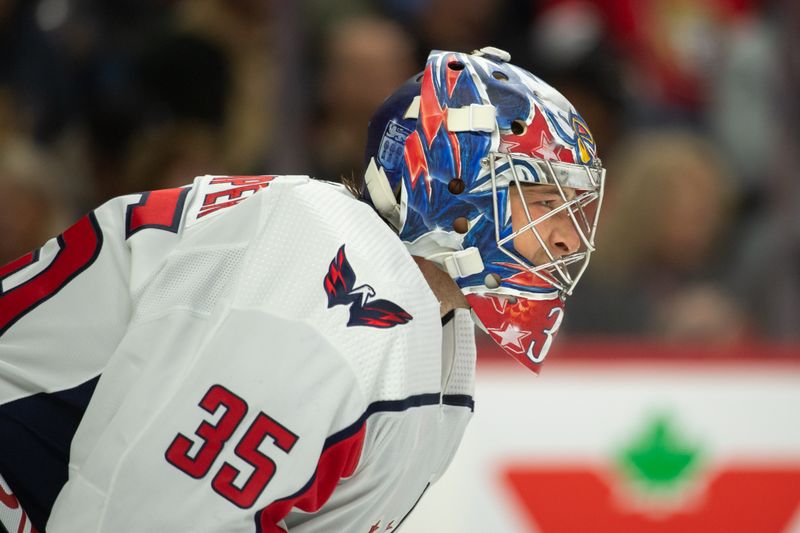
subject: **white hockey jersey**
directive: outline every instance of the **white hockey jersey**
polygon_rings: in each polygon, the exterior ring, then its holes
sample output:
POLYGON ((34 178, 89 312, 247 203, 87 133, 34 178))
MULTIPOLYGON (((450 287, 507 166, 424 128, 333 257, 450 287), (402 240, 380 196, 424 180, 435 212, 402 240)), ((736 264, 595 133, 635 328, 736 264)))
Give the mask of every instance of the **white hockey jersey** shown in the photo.
POLYGON ((372 210, 337 185, 299 176, 204 177, 187 187, 126 196, 108 202, 38 250, 0 269, 0 474, 35 524, 52 532, 375 532, 395 531, 429 485, 439 477, 451 461, 473 409, 475 351, 472 322, 467 310, 457 310, 443 326, 437 301, 405 247, 372 210))

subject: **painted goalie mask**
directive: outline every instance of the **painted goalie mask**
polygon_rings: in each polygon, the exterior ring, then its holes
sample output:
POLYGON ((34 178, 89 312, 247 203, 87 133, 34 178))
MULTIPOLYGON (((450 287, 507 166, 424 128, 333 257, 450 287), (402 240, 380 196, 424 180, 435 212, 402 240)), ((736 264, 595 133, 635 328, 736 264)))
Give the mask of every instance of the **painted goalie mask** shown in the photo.
POLYGON ((594 238, 603 192, 605 172, 595 154, 595 144, 586 123, 563 96, 536 76, 511 64, 507 52, 489 47, 469 54, 443 51, 431 52, 424 72, 407 81, 374 115, 369 126, 364 197, 395 229, 412 254, 435 262, 451 275, 469 301, 476 322, 511 356, 537 373, 561 322, 565 297, 571 294, 587 266, 594 247, 594 238), (542 213, 522 201, 512 224, 512 197, 522 198, 537 186, 557 199, 542 213), (542 232, 551 217, 563 217, 574 229, 574 246, 565 247, 542 232), (537 265, 515 248, 525 237, 538 248, 537 265))

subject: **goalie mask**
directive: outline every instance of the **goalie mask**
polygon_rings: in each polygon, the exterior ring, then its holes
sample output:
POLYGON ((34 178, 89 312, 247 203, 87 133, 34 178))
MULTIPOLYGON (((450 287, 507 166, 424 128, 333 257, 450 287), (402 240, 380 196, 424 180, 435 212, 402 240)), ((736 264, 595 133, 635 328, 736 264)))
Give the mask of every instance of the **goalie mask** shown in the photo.
POLYGON ((453 278, 467 298, 477 323, 511 356, 537 373, 561 322, 565 297, 571 294, 587 266, 592 250, 603 190, 605 172, 595 154, 595 144, 586 123, 563 96, 531 73, 508 63, 508 53, 494 48, 485 48, 470 54, 436 51, 430 53, 424 72, 407 81, 375 114, 369 125, 364 197, 394 227, 411 253, 435 262, 453 278), (556 221, 569 224, 569 244, 553 238, 546 230, 556 221), (543 190, 546 200, 532 204, 524 199, 543 190), (524 243, 536 252, 525 254, 524 243))

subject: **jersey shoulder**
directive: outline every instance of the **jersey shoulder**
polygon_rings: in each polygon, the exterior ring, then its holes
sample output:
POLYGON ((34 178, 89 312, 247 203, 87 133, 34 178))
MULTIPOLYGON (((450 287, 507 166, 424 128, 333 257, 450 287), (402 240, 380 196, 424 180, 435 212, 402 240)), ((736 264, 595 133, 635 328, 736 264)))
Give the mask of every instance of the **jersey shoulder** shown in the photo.
POLYGON ((182 224, 184 228, 190 228, 197 225, 203 225, 225 213, 243 211, 239 206, 252 197, 286 187, 290 187, 307 182, 310 178, 305 176, 258 175, 246 176, 234 176, 207 175, 196 177, 191 187, 192 195, 186 206, 186 213, 182 224))
POLYGON ((354 373, 367 401, 372 402, 438 391, 441 372, 441 326, 438 303, 409 253, 398 237, 378 216, 371 207, 356 199, 341 185, 310 179, 287 178, 273 181, 259 201, 264 219, 260 234, 251 242, 236 305, 261 307, 266 313, 305 322, 327 338, 354 373))
MULTIPOLYGON (((353 197, 342 185, 301 176, 264 175, 260 176, 203 176, 196 178, 187 195, 179 229, 153 281, 147 283, 147 301, 154 305, 136 307, 151 316, 173 294, 175 304, 206 312, 222 300, 230 301, 231 308, 254 309, 269 317, 302 322, 324 336, 355 375, 365 399, 369 402, 439 391, 441 361, 441 326, 438 303, 405 246, 370 206, 353 197)), ((170 239, 154 231, 147 239, 170 239)), ((144 248, 147 240, 142 237, 138 245, 144 248)), ((283 339, 282 344, 291 346, 291 339, 283 339)), ((152 250, 139 256, 152 256, 152 250)))

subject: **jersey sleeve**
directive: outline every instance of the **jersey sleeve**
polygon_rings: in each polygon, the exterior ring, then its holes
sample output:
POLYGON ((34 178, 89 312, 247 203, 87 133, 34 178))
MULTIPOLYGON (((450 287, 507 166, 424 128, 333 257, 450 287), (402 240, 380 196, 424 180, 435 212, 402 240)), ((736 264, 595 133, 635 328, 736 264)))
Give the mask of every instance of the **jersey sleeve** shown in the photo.
POLYGON ((42 528, 58 492, 66 481, 71 441, 93 394, 99 378, 127 328, 131 312, 132 273, 135 267, 132 240, 139 246, 153 244, 140 230, 160 225, 169 228, 179 203, 186 198, 188 188, 173 191, 137 194, 111 200, 84 216, 58 236, 48 241, 41 247, 0 268, 0 435, 0 473, 12 487, 36 527, 42 528))
POLYGON ((124 333, 130 318, 132 303, 131 294, 158 265, 168 249, 177 242, 183 210, 192 189, 185 187, 127 195, 113 199, 84 216, 60 235, 50 240, 41 247, 0 268, 0 405, 27 395, 71 388, 99 374, 124 333))
POLYGON ((114 242, 116 235, 109 216, 116 206, 111 203, 83 217, 58 237, 50 240, 44 246, 0 268, 0 405, 27 395, 75 387, 100 372, 105 358, 111 353, 127 322, 130 307, 127 286, 129 263, 121 246, 114 242))

